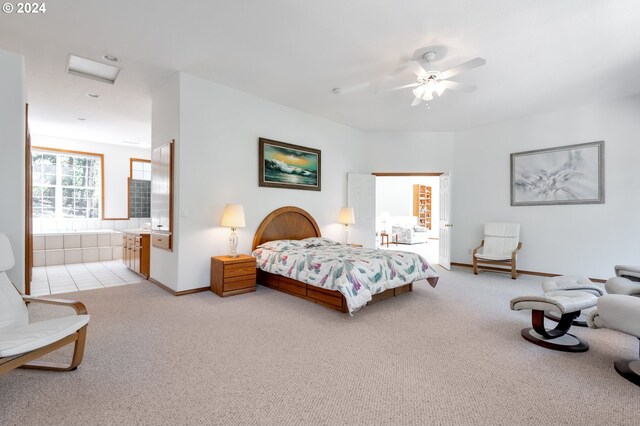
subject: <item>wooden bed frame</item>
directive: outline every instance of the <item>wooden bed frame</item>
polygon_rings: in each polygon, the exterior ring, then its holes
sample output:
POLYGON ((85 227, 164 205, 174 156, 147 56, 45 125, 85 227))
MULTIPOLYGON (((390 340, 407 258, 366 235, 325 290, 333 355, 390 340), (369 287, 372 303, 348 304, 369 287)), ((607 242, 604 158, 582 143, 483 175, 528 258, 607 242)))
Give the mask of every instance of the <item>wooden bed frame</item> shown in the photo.
MULTIPOLYGON (((275 240, 289 239, 298 240, 311 237, 320 237, 321 233, 317 223, 309 213, 302 209, 292 206, 288 206, 274 210, 264 219, 258 228, 254 237, 252 248, 254 251, 258 245, 275 240)), ((323 306, 343 312, 348 312, 348 306, 345 298, 340 292, 321 288, 301 282, 296 280, 257 269, 257 282, 273 289, 314 302, 323 306)), ((374 303, 395 296, 412 291, 413 287, 412 282, 402 286, 394 288, 372 296, 372 300, 368 304, 374 303)))

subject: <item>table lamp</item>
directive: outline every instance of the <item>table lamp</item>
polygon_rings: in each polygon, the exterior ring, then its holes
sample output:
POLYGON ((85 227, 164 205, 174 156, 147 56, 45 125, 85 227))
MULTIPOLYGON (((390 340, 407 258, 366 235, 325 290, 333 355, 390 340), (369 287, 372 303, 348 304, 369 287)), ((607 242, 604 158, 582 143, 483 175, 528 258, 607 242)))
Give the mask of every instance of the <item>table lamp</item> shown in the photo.
POLYGON ((245 218, 243 205, 239 204, 226 204, 224 210, 221 222, 221 226, 231 228, 231 232, 229 238, 229 247, 231 252, 228 257, 235 258, 239 256, 237 252, 238 240, 236 229, 245 227, 245 218))
POLYGON ((350 244, 350 230, 349 225, 355 224, 354 210, 350 207, 344 207, 340 209, 339 217, 338 222, 345 225, 346 244, 350 244))

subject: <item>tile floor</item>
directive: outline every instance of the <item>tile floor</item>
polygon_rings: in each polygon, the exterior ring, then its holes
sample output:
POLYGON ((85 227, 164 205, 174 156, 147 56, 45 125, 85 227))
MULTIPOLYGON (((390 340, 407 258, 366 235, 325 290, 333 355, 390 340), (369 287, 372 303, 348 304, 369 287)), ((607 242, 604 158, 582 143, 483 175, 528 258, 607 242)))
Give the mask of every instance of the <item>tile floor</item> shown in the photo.
POLYGON ((101 262, 83 263, 38 267, 34 267, 31 288, 31 295, 38 296, 117 286, 137 283, 145 281, 143 277, 131 271, 119 260, 101 262))

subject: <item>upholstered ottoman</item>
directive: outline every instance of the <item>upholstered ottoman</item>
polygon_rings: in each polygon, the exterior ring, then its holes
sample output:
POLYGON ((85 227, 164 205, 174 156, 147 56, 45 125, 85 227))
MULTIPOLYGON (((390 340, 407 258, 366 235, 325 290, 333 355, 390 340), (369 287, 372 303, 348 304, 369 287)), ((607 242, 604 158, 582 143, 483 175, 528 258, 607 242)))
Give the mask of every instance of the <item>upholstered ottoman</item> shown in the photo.
MULTIPOLYGON (((587 292, 599 297, 606 293, 604 289, 594 283, 586 277, 571 275, 564 275, 562 276, 549 277, 542 282, 542 288, 545 293, 562 290, 563 291, 576 291, 587 292)), ((583 327, 587 327, 586 313, 583 313, 573 321, 573 325, 583 327)), ((560 315, 554 311, 545 312, 545 317, 555 321, 559 321, 560 315)))
POLYGON ((548 291, 543 295, 517 297, 511 300, 511 309, 515 311, 522 310, 532 310, 532 327, 523 329, 521 333, 522 337, 532 343, 550 349, 571 352, 583 352, 589 349, 588 343, 568 332, 574 319, 578 317, 582 310, 596 306, 598 297, 588 292, 569 290, 548 291), (557 326, 552 330, 547 330, 544 325, 545 311, 558 312, 560 316, 557 326))

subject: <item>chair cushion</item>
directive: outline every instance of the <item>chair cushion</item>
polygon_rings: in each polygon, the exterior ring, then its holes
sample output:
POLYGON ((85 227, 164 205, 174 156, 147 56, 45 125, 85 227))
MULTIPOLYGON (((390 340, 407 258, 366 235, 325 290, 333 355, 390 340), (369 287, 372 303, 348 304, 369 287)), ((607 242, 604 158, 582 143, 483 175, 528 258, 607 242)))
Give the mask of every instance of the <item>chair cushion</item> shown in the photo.
POLYGON ((511 310, 526 310, 555 311, 564 314, 579 311, 593 307, 598 303, 598 298, 592 294, 584 292, 574 291, 553 291, 543 295, 527 296, 523 296, 517 297, 511 300, 511 310))
POLYGON ((28 324, 28 309, 22 298, 7 276, 5 272, 0 272, 0 332, 6 328, 12 328, 28 324))
POLYGON ((640 267, 638 266, 624 265, 615 265, 614 268, 615 274, 620 277, 625 276, 637 278, 640 278, 640 267))
POLYGON ((0 330, 0 357, 5 357, 23 354, 48 345, 74 333, 84 326, 89 322, 90 315, 78 315, 58 318, 43 321, 8 329, 0 330))
POLYGON ((492 260, 498 261, 507 260, 511 260, 511 252, 507 255, 495 255, 480 253, 476 253, 475 257, 479 259, 492 260))
POLYGON ((545 279, 542 283, 542 288, 545 293, 552 291, 562 290, 585 291, 593 294, 597 296, 600 296, 604 294, 604 289, 594 284, 592 281, 585 277, 570 275, 566 275, 562 276, 558 276, 545 279))
POLYGON ((485 237, 487 236, 506 237, 519 238, 520 224, 514 223, 486 223, 484 227, 484 231, 485 237))
POLYGON ((0 232, 0 272, 6 271, 12 269, 15 263, 15 261, 10 242, 8 238, 4 233, 0 232))
POLYGON ((622 332, 636 337, 640 337, 640 298, 624 295, 610 294, 601 297, 598 301, 597 308, 597 314, 592 317, 588 324, 594 328, 607 328, 622 332))
POLYGON ((613 294, 619 294, 633 296, 640 296, 640 283, 632 281, 626 278, 620 277, 614 277, 607 280, 605 287, 608 293, 613 294))

